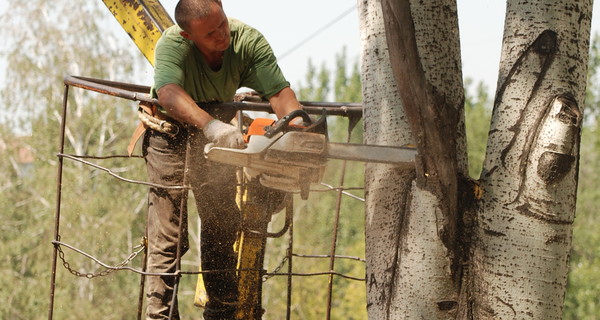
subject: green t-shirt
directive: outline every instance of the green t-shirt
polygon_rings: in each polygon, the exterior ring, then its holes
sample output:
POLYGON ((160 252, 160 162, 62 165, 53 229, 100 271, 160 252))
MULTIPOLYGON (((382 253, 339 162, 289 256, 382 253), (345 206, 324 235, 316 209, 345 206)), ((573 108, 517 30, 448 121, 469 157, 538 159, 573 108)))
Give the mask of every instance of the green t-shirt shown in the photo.
POLYGON ((282 73, 270 46, 262 34, 255 29, 235 19, 228 19, 231 32, 231 44, 224 54, 222 67, 217 71, 212 70, 206 63, 201 53, 190 40, 186 39, 180 35, 181 29, 176 25, 166 29, 157 44, 155 52, 155 68, 154 83, 152 94, 156 97, 156 91, 166 84, 178 84, 197 102, 201 103, 214 102, 231 102, 238 88, 247 87, 257 91, 262 96, 269 98, 289 85, 282 73))

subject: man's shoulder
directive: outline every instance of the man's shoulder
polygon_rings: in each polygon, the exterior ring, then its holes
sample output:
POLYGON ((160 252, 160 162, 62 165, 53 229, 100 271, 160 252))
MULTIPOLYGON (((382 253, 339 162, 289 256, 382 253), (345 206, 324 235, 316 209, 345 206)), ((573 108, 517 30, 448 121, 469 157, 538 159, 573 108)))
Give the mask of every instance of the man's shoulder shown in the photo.
POLYGON ((181 35, 182 30, 179 26, 175 24, 164 30, 159 41, 160 42, 173 44, 175 45, 188 44, 189 41, 181 35))
POLYGON ((228 21, 230 29, 231 30, 238 30, 246 28, 251 28, 250 26, 239 20, 235 18, 228 17, 228 21))
POLYGON ((233 18, 228 18, 229 26, 231 31, 234 36, 237 35, 243 38, 262 37, 262 35, 258 30, 251 26, 237 19, 233 18))

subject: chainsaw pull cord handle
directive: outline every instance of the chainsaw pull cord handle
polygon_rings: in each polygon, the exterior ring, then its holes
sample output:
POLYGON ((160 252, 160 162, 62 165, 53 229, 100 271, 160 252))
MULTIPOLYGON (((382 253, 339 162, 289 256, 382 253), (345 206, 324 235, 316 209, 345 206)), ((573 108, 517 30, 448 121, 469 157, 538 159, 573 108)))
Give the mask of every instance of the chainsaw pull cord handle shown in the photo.
POLYGON ((268 138, 272 138, 276 134, 283 131, 288 127, 290 122, 297 117, 302 117, 305 123, 312 124, 312 120, 307 112, 301 109, 299 109, 291 112, 275 122, 271 127, 265 128, 265 132, 264 136, 268 138))

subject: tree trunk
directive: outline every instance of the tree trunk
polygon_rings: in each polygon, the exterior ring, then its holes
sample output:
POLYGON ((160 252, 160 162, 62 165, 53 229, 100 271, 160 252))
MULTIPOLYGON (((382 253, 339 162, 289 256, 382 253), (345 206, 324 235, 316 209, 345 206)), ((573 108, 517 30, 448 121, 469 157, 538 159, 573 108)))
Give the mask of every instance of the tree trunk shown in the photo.
POLYGON ((371 319, 448 319, 457 311, 459 291, 459 257, 457 253, 457 195, 459 175, 466 173, 466 156, 462 116, 463 99, 456 15, 456 7, 439 0, 414 7, 415 27, 403 29, 412 51, 404 56, 392 55, 391 64, 387 54, 405 43, 386 40, 391 44, 389 52, 386 45, 384 27, 381 20, 384 15, 394 16, 384 21, 404 25, 394 13, 407 12, 385 1, 383 11, 380 1, 360 1, 363 47, 363 98, 365 126, 365 143, 399 145, 413 141, 413 134, 419 151, 416 169, 402 171, 389 166, 369 165, 366 172, 367 266, 368 313, 371 319), (454 20, 433 22, 431 17, 440 14, 454 15, 454 20), (409 60, 408 67, 418 67, 417 71, 394 68, 409 60), (414 28, 423 31, 422 36, 411 38, 414 28), (391 82, 394 78, 399 86, 399 91, 391 82))
MULTIPOLYGON (((399 170, 389 165, 381 165, 367 164, 365 176, 366 202, 365 206, 366 218, 365 224, 366 244, 367 309, 370 319, 388 319, 397 281, 401 222, 405 210, 411 183, 415 175, 414 170, 399 170)), ((381 10, 380 1, 360 0, 358 4, 361 20, 362 65, 361 80, 363 84, 364 128, 364 141, 369 144, 390 145, 400 146, 412 142, 412 137, 401 106, 398 90, 391 70, 381 10)))
POLYGON ((485 193, 480 204, 473 248, 473 319, 561 319, 568 269, 568 263, 575 209, 580 136, 588 57, 592 1, 553 0, 533 2, 508 1, 498 87, 481 183, 485 193))
POLYGON ((367 305, 369 319, 561 319, 576 195, 579 143, 590 29, 591 1, 559 0, 528 2, 509 0, 499 81, 484 169, 477 190, 483 190, 483 197, 475 196, 468 181, 463 109, 464 103, 456 6, 455 0, 360 0, 359 5, 363 48, 362 67, 365 143, 395 145, 415 143, 419 152, 414 170, 399 170, 391 166, 368 165, 365 176, 366 196, 367 305), (477 198, 474 208, 469 205, 477 198))

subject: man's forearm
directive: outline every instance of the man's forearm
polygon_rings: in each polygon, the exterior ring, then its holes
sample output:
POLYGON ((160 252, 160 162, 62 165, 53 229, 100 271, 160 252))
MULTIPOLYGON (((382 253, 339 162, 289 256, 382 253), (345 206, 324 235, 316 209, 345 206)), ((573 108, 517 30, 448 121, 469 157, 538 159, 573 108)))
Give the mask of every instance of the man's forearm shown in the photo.
POLYGON ((186 123, 197 127, 202 128, 208 124, 214 118, 197 106, 194 100, 179 86, 175 84, 167 84, 159 89, 157 93, 158 95, 158 102, 167 112, 169 116, 180 122, 186 123))
POLYGON ((298 101, 294 92, 290 87, 286 87, 270 98, 269 101, 271 105, 273 110, 279 119, 293 111, 301 108, 299 101, 298 101))

